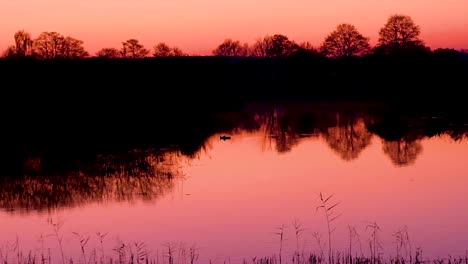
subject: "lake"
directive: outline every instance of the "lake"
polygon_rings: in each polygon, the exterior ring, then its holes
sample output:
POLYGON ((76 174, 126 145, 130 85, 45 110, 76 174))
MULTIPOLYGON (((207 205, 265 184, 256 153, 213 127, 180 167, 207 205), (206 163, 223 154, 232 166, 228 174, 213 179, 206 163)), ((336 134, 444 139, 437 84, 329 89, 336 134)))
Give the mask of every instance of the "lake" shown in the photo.
POLYGON ((384 259, 398 256, 407 259, 417 256, 424 260, 466 256, 468 248, 468 193, 465 188, 468 184, 468 126, 465 116, 444 113, 392 111, 371 105, 364 107, 331 107, 326 104, 303 104, 299 106, 284 106, 258 105, 246 107, 244 111, 223 113, 216 116, 224 124, 203 134, 188 130, 181 133, 181 143, 155 148, 138 148, 80 159, 48 155, 22 155, 20 175, 10 176, 4 171, 0 191, 0 260, 10 262, 35 258, 54 263, 68 262, 97 263, 124 260, 148 258, 158 263, 191 263, 191 258, 197 263, 233 263, 252 262, 253 258, 282 256, 283 263, 292 263, 293 255, 314 253, 327 259, 329 240, 336 255, 351 253, 356 256, 379 256, 384 259), (322 206, 329 209, 328 221, 322 206), (193 144, 189 151, 180 146, 193 144))

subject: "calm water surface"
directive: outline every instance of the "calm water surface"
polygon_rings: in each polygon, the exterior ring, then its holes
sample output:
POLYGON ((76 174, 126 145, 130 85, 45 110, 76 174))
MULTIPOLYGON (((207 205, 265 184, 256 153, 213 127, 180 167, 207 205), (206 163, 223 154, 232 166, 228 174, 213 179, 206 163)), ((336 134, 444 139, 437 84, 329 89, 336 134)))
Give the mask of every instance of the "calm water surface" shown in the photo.
MULTIPOLYGON (((60 180, 68 188, 59 195, 45 198, 40 192, 54 192, 53 181, 45 177, 22 178, 19 184, 27 189, 15 194, 13 180, 5 179, 1 197, 0 230, 3 257, 9 252, 12 260, 18 246, 24 254, 31 252, 39 256, 50 249, 52 262, 61 260, 57 236, 63 237, 62 246, 65 257, 82 261, 80 238, 90 238, 84 249, 87 257, 106 255, 118 260, 118 248, 123 246, 136 252, 137 244, 143 243, 150 256, 166 260, 169 246, 177 257, 189 253, 190 248, 195 247, 201 263, 211 259, 214 263, 233 262, 277 254, 280 246, 279 227, 284 226, 283 257, 289 260, 294 251, 319 252, 327 248, 327 225, 322 211, 316 210, 320 204, 320 192, 325 196, 333 194, 329 205, 340 202, 333 210, 339 217, 332 222, 332 242, 335 249, 343 252, 349 249, 350 237, 353 253, 370 255, 371 223, 379 225, 378 240, 382 256, 395 256, 397 252, 397 231, 407 231, 411 250, 421 249, 425 258, 465 256, 468 246, 468 141, 463 139, 455 140, 447 134, 431 136, 416 136, 409 140, 388 141, 369 131, 363 119, 355 118, 348 126, 337 123, 320 130, 316 129, 303 134, 296 134, 287 129, 274 134, 276 124, 263 123, 256 129, 238 129, 230 133, 231 140, 220 140, 221 133, 212 135, 195 155, 188 157, 175 150, 168 150, 158 155, 147 153, 143 155, 145 160, 164 173, 157 177, 136 177, 110 175, 103 177, 78 174, 71 180, 60 180), (294 221, 301 224, 302 231, 299 237, 295 236, 294 221), (107 234, 101 246, 97 234, 107 234), (80 183, 79 177, 86 177, 86 184, 80 183), (350 236, 350 227, 358 231, 350 236), (59 229, 54 230, 54 224, 59 224, 59 229)), ((400 249, 398 254, 405 255, 405 249, 400 249)), ((30 160, 33 165, 41 161, 30 160)))

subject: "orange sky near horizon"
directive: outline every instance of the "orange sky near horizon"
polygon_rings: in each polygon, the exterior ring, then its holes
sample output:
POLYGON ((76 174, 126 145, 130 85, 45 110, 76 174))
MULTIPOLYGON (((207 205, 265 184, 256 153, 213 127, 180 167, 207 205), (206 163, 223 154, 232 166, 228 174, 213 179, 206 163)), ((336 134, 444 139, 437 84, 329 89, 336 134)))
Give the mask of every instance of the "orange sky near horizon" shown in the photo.
POLYGON ((282 34, 297 42, 309 41, 315 46, 319 46, 328 33, 332 31, 339 23, 350 23, 355 25, 360 32, 371 38, 371 44, 375 44, 378 38, 378 30, 383 26, 390 15, 397 13, 411 16, 422 29, 421 38, 432 48, 445 48, 468 49, 468 0, 328 0, 238 0, 234 1, 208 0, 83 0, 76 1, 63 0, 4 0, 0 6, 0 52, 13 43, 13 35, 17 30, 24 29, 36 37, 43 31, 54 31, 83 40, 85 48, 92 54, 102 47, 113 47, 120 48, 122 42, 133 37, 149 48, 160 42, 165 42, 171 46, 175 46, 192 55, 209 55, 213 49, 225 39, 230 38, 250 43, 265 35, 282 34))

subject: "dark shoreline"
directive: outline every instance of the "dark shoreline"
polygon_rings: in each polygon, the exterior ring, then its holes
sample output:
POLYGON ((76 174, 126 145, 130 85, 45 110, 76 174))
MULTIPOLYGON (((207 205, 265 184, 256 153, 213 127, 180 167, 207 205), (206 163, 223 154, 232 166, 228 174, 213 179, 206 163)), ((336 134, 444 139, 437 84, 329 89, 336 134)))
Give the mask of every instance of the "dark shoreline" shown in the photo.
POLYGON ((196 102, 207 103, 210 108, 227 109, 249 101, 265 101, 362 100, 379 100, 394 103, 409 102, 418 99, 417 104, 421 105, 437 101, 441 103, 459 102, 468 76, 468 57, 464 53, 444 55, 428 53, 405 56, 374 55, 365 57, 334 59, 309 55, 299 55, 285 58, 233 57, 208 56, 204 57, 178 57, 131 59, 104 59, 96 58, 61 60, 0 59, 1 76, 6 87, 3 92, 16 100, 29 99, 29 103, 46 102, 58 105, 69 103, 86 103, 93 107, 104 105, 122 108, 127 105, 147 104, 168 106, 174 104, 178 107, 194 107, 201 108, 205 106, 196 102))
POLYGON ((466 124, 468 117, 464 85, 468 79, 468 58, 462 53, 444 55, 431 53, 400 56, 373 56, 344 59, 328 59, 323 57, 302 55, 284 58, 224 57, 180 57, 133 59, 87 59, 63 60, 0 59, 0 71, 3 84, 0 110, 2 158, 15 161, 13 153, 24 155, 73 155, 108 153, 138 148, 158 148, 173 145, 180 146, 186 154, 194 153, 211 134, 231 131, 245 121, 225 117, 224 113, 237 113, 235 118, 253 119, 246 111, 253 105, 264 105, 268 111, 278 106, 299 107, 303 105, 338 112, 357 113, 365 111, 385 121, 386 130, 394 128, 396 123, 403 127, 409 124, 402 121, 408 116, 433 116, 442 117, 443 125, 435 130, 447 129, 447 123, 466 124))

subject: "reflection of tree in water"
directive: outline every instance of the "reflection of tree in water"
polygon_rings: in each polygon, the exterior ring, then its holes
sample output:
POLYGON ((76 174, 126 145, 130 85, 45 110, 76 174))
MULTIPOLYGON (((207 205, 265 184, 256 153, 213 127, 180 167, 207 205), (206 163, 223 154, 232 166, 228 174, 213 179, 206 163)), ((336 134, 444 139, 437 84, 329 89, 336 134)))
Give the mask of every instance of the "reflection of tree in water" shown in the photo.
POLYGON ((271 147, 272 140, 274 141, 276 150, 280 153, 284 153, 290 151, 293 147, 299 143, 299 136, 292 126, 291 123, 290 116, 284 112, 276 108, 273 110, 257 116, 256 120, 260 125, 260 130, 263 131, 264 139, 263 143, 263 147, 267 146, 271 147))
POLYGON ((396 141, 383 141, 383 152, 388 155, 394 164, 398 166, 405 166, 414 164, 416 160, 418 155, 422 152, 422 146, 419 140, 411 141, 404 138, 396 141))
POLYGON ((468 126, 465 126, 461 127, 455 127, 445 132, 449 137, 455 141, 459 141, 468 139, 468 126))
MULTIPOLYGON (((0 208, 10 211, 50 211, 66 207, 73 207, 95 202, 110 202, 115 201, 120 202, 137 200, 152 201, 171 191, 175 186, 174 180, 180 176, 178 161, 180 157, 177 151, 166 151, 162 153, 132 153, 128 155, 99 157, 95 162, 85 165, 78 171, 74 171, 67 174, 39 176, 32 174, 17 178, 4 178, 0 186, 0 208)), ((32 159, 28 164, 33 166, 30 171, 35 170, 39 173, 47 173, 41 171, 40 159, 32 159)))
POLYGON ((349 161, 357 158, 364 148, 365 149, 370 143, 372 135, 367 129, 362 119, 349 118, 345 118, 345 121, 340 120, 340 116, 337 116, 338 122, 337 126, 328 128, 322 135, 325 140, 330 147, 344 160, 349 161))

